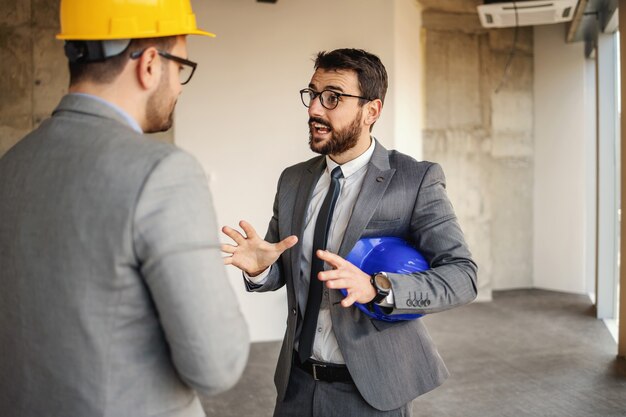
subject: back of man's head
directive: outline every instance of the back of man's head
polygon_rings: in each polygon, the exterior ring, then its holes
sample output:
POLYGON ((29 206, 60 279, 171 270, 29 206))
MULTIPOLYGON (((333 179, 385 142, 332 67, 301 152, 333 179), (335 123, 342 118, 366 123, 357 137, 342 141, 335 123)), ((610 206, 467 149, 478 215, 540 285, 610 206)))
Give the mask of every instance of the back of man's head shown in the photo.
MULTIPOLYGON (((129 40, 126 47, 119 54, 100 60, 73 60, 68 57, 70 78, 70 87, 82 82, 89 82, 97 84, 108 84, 112 82, 119 76, 130 59, 133 52, 140 51, 148 47, 154 47, 159 50, 169 52, 175 43, 176 37, 171 36, 167 37, 162 37, 138 39, 129 40)), ((75 49, 80 47, 87 48, 84 42, 79 42, 71 41, 66 44, 66 50, 70 47, 75 49)), ((99 41, 100 44, 105 45, 110 41, 99 41)))

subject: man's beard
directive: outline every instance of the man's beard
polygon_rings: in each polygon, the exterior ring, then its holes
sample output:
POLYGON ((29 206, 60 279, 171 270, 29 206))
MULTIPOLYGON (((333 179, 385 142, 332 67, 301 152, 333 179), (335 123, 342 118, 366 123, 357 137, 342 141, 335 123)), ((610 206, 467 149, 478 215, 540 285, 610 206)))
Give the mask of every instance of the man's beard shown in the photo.
POLYGON ((336 155, 341 154, 355 146, 358 142, 362 129, 360 120, 362 116, 362 108, 351 124, 341 130, 336 130, 332 128, 329 123, 320 118, 312 117, 309 120, 309 144, 312 151, 324 155, 336 155), (313 127, 310 125, 313 123, 319 123, 331 128, 330 137, 326 142, 316 143, 313 137, 312 131, 313 127))
POLYGON ((149 98, 146 107, 146 126, 145 133, 149 133, 164 132, 170 129, 173 125, 173 116, 177 100, 170 98, 168 82, 169 74, 169 66, 165 66, 158 88, 149 98))

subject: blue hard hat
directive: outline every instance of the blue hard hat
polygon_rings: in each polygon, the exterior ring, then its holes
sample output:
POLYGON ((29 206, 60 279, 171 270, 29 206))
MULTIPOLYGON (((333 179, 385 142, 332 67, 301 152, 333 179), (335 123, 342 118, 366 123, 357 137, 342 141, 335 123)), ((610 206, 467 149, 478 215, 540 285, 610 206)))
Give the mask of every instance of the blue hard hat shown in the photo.
MULTIPOLYGON (((396 237, 370 237, 359 240, 345 259, 350 262, 366 273, 371 275, 380 272, 407 274, 429 270, 429 264, 418 251, 403 239, 396 237)), ((366 315, 375 319, 391 322, 404 321, 419 318, 423 314, 410 314, 386 315, 378 305, 373 304, 371 309, 360 303, 354 304, 366 315)), ((347 291, 342 289, 343 296, 347 296, 347 291)))

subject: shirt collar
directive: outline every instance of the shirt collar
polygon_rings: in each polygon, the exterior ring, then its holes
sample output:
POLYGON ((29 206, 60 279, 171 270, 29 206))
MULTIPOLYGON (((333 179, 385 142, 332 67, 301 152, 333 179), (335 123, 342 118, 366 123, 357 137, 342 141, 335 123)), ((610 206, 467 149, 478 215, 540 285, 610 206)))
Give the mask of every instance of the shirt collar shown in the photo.
MULTIPOLYGON (((375 141, 372 136, 370 146, 366 151, 356 158, 341 165, 341 168, 344 178, 348 178, 355 173, 368 164, 373 154, 375 147, 375 141)), ((330 156, 326 155, 326 163, 328 172, 330 172, 339 165, 330 158, 330 156)))
POLYGON ((95 100, 109 107, 114 110, 122 116, 128 123, 131 128, 139 133, 143 133, 141 128, 137 121, 133 118, 125 111, 120 107, 100 97, 91 94, 83 93, 71 93, 69 94, 86 97, 95 100))

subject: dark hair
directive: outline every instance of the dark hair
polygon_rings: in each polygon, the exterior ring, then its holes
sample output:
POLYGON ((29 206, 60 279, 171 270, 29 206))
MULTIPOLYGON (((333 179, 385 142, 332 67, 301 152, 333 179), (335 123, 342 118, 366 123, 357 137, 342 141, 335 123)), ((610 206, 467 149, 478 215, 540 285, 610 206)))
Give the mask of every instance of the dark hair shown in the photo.
POLYGON ((96 62, 69 62, 70 82, 70 86, 82 81, 89 81, 101 84, 109 83, 117 78, 124 68, 133 52, 142 50, 152 46, 158 49, 169 52, 174 45, 176 40, 176 36, 165 37, 132 39, 128 47, 121 54, 96 62))
MULTIPOLYGON (((316 71, 317 69, 328 70, 354 70, 357 74, 361 95, 370 99, 380 99, 384 104, 384 101, 388 86, 388 79, 386 70, 380 59, 377 56, 360 49, 345 48, 335 50, 330 52, 322 51, 317 54, 314 67, 316 71)), ((359 100, 361 105, 367 102, 363 100, 359 100)))

